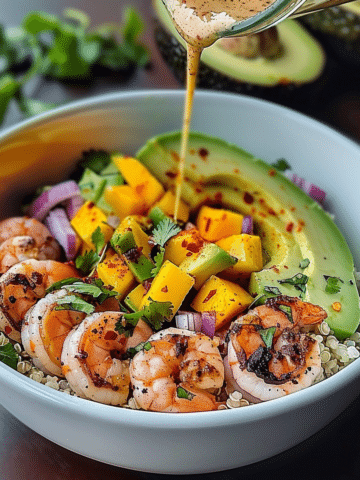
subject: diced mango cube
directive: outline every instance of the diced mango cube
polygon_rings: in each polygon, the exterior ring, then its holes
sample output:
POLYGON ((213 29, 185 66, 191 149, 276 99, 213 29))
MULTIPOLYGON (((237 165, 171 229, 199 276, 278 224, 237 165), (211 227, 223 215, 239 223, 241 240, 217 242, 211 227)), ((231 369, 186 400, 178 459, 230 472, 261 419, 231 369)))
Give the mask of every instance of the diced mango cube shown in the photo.
POLYGON ((216 313, 216 324, 215 329, 218 330, 224 326, 237 315, 244 311, 253 301, 253 297, 240 286, 230 281, 221 279, 212 275, 202 287, 192 302, 191 306, 196 312, 213 311, 216 313))
POLYGON ((120 294, 116 297, 121 301, 132 288, 133 288, 136 283, 135 279, 128 266, 123 256, 118 254, 111 249, 109 249, 106 254, 105 258, 97 267, 97 272, 100 279, 107 285, 113 286, 115 291, 116 291, 120 294))
POLYGON ((71 225, 79 236, 91 250, 95 250, 95 246, 92 241, 92 236, 95 230, 100 227, 105 239, 106 244, 109 241, 113 233, 113 228, 106 223, 107 219, 106 215, 92 202, 88 201, 81 207, 71 221, 71 225))
POLYGON ((248 274, 259 271, 263 268, 263 262, 261 241, 260 237, 255 235, 242 234, 240 235, 234 235, 220 240, 215 243, 225 250, 231 255, 238 258, 238 262, 224 271, 223 273, 231 278, 235 278, 242 274, 248 274))
POLYGON ((129 293, 124 300, 124 303, 130 308, 134 311, 138 311, 140 308, 141 303, 145 294, 146 294, 146 290, 143 284, 139 284, 132 290, 129 293))
POLYGON ((200 211, 197 218, 197 226, 202 237, 206 240, 213 242, 217 241, 228 236, 241 234, 243 218, 241 214, 227 210, 214 208, 207 206, 203 206, 200 211))
POLYGON ((168 260, 178 266, 187 258, 198 254, 202 248, 205 243, 199 232, 196 228, 193 228, 189 230, 184 230, 180 232, 175 236, 170 239, 165 246, 165 260, 168 260))
POLYGON ((175 265, 169 261, 165 261, 159 272, 155 277, 148 292, 143 298, 141 304, 141 308, 149 304, 152 300, 160 302, 171 302, 173 306, 173 315, 167 320, 171 320, 176 313, 191 288, 194 284, 194 278, 181 270, 175 265))
MULTIPOLYGON (((154 208, 157 207, 168 217, 174 218, 174 214, 175 204, 176 197, 174 193, 168 190, 158 202, 154 206, 154 208)), ((180 200, 178 211, 177 219, 185 223, 188 221, 189 215, 190 210, 188 205, 182 200, 180 200)), ((151 212, 150 215, 151 217, 151 212)))
POLYGON ((119 226, 115 229, 114 235, 119 234, 123 234, 128 232, 132 232, 134 239, 135 243, 138 248, 142 248, 142 253, 147 257, 149 257, 151 252, 151 248, 149 244, 149 237, 142 229, 140 225, 136 216, 126 216, 122 221, 119 226))
POLYGON ((136 193, 135 189, 128 185, 123 185, 119 186, 114 186, 105 188, 104 196, 105 200, 112 208, 115 214, 121 219, 125 218, 126 216, 131 215, 137 214, 141 215, 146 212, 146 208, 145 203, 142 197, 136 193))
POLYGON ((143 200, 148 208, 161 198, 164 193, 164 189, 162 185, 148 170, 139 160, 130 157, 118 155, 113 155, 112 160, 119 170, 126 181, 136 192, 143 200))

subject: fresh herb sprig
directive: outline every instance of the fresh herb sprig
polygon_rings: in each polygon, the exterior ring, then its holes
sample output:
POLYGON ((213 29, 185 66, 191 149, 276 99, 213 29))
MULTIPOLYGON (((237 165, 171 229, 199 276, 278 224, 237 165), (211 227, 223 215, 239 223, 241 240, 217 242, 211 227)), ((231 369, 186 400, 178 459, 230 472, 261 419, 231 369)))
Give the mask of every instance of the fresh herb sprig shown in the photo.
POLYGON ((91 240, 95 247, 95 251, 93 250, 86 251, 83 255, 78 255, 75 260, 75 265, 77 269, 81 271, 84 275, 91 275, 91 274, 99 263, 101 262, 106 252, 105 248, 106 244, 104 235, 99 226, 92 232, 91 240))
POLYGON ((0 347, 0 362, 2 362, 14 369, 18 368, 17 367, 17 364, 19 357, 14 347, 11 343, 6 343, 8 344, 2 345, 0 347))
POLYGON ((152 232, 153 242, 158 245, 159 249, 157 253, 154 258, 155 266, 151 272, 152 277, 155 277, 159 271, 162 265, 164 260, 165 250, 165 246, 166 242, 176 235, 181 231, 181 228, 169 218, 166 218, 162 220, 152 232))
POLYGON ((285 279, 278 280, 278 283, 282 284, 286 284, 293 285, 296 289, 300 291, 300 295, 299 296, 302 300, 304 297, 306 292, 306 288, 309 277, 301 273, 297 273, 292 277, 285 279))
POLYGON ((327 293, 334 294, 339 293, 341 289, 341 283, 345 283, 338 277, 328 276, 324 275, 326 282, 325 292, 327 293))

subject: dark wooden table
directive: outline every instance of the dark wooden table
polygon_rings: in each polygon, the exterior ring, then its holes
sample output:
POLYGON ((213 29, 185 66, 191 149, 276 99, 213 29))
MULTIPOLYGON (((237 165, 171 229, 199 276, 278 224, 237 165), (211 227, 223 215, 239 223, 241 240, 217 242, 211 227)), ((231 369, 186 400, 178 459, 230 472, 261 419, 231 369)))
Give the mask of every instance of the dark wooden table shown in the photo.
MULTIPOLYGON (((341 416, 320 432, 299 446, 273 458, 257 464, 230 471, 204 475, 198 477, 214 480, 230 480, 239 478, 243 480, 274 479, 284 478, 294 480, 327 480, 333 478, 340 480, 358 480, 360 476, 360 399, 357 399, 341 416)), ((0 480, 61 480, 140 479, 149 480, 156 479, 158 475, 130 471, 99 463, 68 451, 50 442, 27 428, 0 406, 0 480)), ((180 88, 178 83, 164 64, 156 50, 152 35, 152 14, 149 0, 128 0, 124 5, 132 5, 137 7, 146 21, 147 27, 144 38, 152 53, 152 68, 140 71, 125 81, 112 80, 97 82, 90 88, 76 87, 65 87, 53 82, 34 81, 30 86, 30 93, 35 97, 48 101, 62 102, 106 92, 142 88, 180 88)), ((123 2, 117 0, 94 0, 65 2, 64 0, 17 0, 10 2, 1 0, 0 23, 11 26, 18 24, 26 13, 32 10, 44 10, 58 14, 65 7, 70 6, 86 10, 96 24, 111 20, 120 22, 123 2)), ((360 94, 355 75, 349 83, 339 81, 331 96, 319 111, 307 111, 312 115, 336 127, 357 140, 360 138, 359 116, 360 112, 360 94)), ((7 127, 21 119, 19 112, 12 108, 6 120, 7 127)), ((31 415, 31 405, 29 405, 29 415, 31 415)))

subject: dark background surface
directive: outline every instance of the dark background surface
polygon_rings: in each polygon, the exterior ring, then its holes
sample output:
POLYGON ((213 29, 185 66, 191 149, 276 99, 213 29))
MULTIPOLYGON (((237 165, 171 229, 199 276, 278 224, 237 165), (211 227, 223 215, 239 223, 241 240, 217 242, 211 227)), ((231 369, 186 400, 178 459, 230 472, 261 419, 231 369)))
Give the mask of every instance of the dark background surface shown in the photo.
MULTIPOLYGON (((358 399, 348 409, 326 428, 300 445, 284 453, 260 463, 225 472, 196 476, 212 480, 230 480, 237 479, 248 480, 284 478, 295 480, 327 480, 332 478, 347 480, 360 478, 360 399, 358 399)), ((115 78, 97 81, 89 88, 72 86, 68 87, 52 82, 36 79, 29 85, 28 90, 32 97, 48 101, 61 103, 94 95, 113 91, 148 88, 182 88, 172 75, 157 52, 153 38, 152 10, 149 0, 105 0, 70 1, 58 0, 15 0, 9 1, 0 0, 0 22, 10 27, 19 24, 25 14, 31 10, 43 10, 58 14, 67 6, 84 9, 96 24, 111 20, 121 22, 123 5, 136 5, 146 22, 144 40, 151 50, 152 63, 149 69, 138 71, 128 79, 115 78)), ((27 428, 0 406, 0 480, 93 480, 97 479, 152 480, 160 475, 135 472, 102 464, 70 452, 41 437, 27 428)), ((360 100, 359 75, 355 69, 345 66, 329 56, 330 65, 327 82, 320 103, 313 98, 296 108, 337 128, 356 141, 360 140, 360 100)), ((21 114, 11 107, 4 126, 9 126, 21 119, 21 114)))

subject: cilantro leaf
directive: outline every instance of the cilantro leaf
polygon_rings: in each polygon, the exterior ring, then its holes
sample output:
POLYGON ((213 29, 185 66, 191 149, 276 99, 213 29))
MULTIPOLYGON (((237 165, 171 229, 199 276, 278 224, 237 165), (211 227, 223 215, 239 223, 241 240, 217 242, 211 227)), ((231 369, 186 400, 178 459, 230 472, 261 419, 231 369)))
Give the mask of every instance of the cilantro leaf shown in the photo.
POLYGON ((69 295, 57 300, 57 304, 54 309, 57 310, 68 310, 82 312, 88 315, 92 314, 95 310, 95 306, 92 305, 80 297, 75 295, 69 295))
POLYGON ((4 363, 10 367, 16 370, 19 357, 14 347, 11 343, 7 343, 7 344, 0 346, 0 361, 4 363))
POLYGON ((100 260, 100 256, 95 251, 91 250, 90 251, 86 251, 84 255, 78 255, 75 260, 75 265, 77 269, 81 271, 84 275, 88 275, 96 266, 100 260))
POLYGON ((277 305, 277 308, 285 314, 288 319, 290 323, 294 323, 293 317, 292 314, 292 310, 290 306, 288 305, 277 305))
POLYGON ((177 393, 177 397, 179 398, 183 398, 188 400, 192 400, 195 396, 195 395, 182 387, 178 387, 176 391, 177 393))
POLYGON ((271 164, 274 168, 280 172, 283 172, 289 169, 291 169, 291 167, 288 162, 284 158, 280 158, 275 162, 271 164))
POLYGON ((264 286, 264 291, 271 294, 276 295, 281 295, 281 292, 278 287, 272 286, 264 286))
POLYGON ((149 341, 146 342, 142 342, 140 343, 135 347, 131 347, 127 349, 127 352, 126 352, 129 357, 129 358, 133 358, 137 353, 143 350, 148 351, 153 347, 149 341))
POLYGON ((105 237, 99 225, 94 231, 91 236, 92 243, 95 245, 95 250, 98 255, 102 250, 105 245, 105 237))
POLYGON ((272 346, 273 338, 276 331, 276 327, 274 326, 266 329, 262 329, 257 332, 261 335, 261 336, 267 348, 271 348, 272 346))
POLYGON ((89 296, 95 299, 100 304, 110 297, 118 296, 118 291, 107 289, 101 279, 97 278, 98 279, 92 278, 86 281, 76 278, 70 278, 68 279, 62 280, 53 284, 47 289, 47 293, 63 288, 71 292, 89 296))
POLYGON ((170 302, 161 302, 155 301, 149 298, 150 303, 141 310, 137 312, 124 314, 123 319, 116 323, 116 330, 120 333, 124 333, 128 336, 131 336, 134 329, 137 323, 140 318, 150 325, 156 331, 161 329, 164 322, 166 321, 170 321, 173 315, 173 304, 170 302))
POLYGON ((165 250, 163 247, 160 247, 160 251, 156 254, 154 258, 155 266, 151 271, 151 277, 155 277, 159 272, 164 260, 165 250))
POLYGON ((159 223, 152 233, 153 238, 154 242, 162 247, 164 247, 167 241, 174 236, 178 234, 182 229, 177 225, 169 218, 165 218, 159 223))
POLYGON ((299 268, 304 269, 308 267, 310 263, 310 260, 307 258, 303 259, 299 264, 299 268))
POLYGON ((287 284, 292 285, 298 290, 301 292, 299 296, 302 300, 306 292, 306 285, 308 281, 309 277, 301 273, 297 273, 299 274, 296 274, 292 277, 286 279, 278 280, 278 283, 283 284, 287 284))
POLYGON ((75 277, 71 277, 55 282, 47 288, 46 293, 50 293, 56 290, 62 289, 64 286, 74 284, 72 283, 81 281, 79 278, 75 277))
POLYGON ((324 275, 324 277, 327 283, 325 288, 325 292, 332 294, 340 293, 341 287, 340 283, 345 283, 338 277, 328 276, 324 275))

